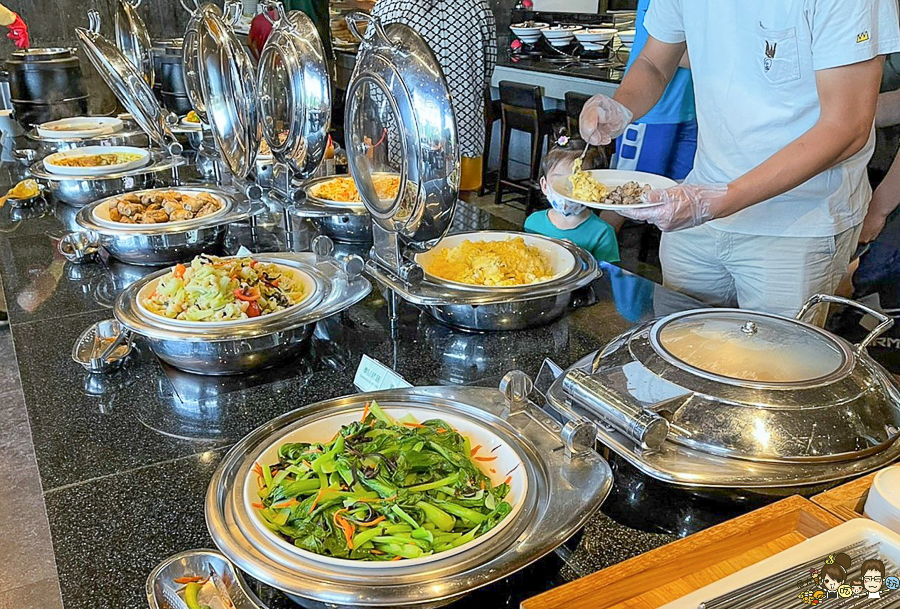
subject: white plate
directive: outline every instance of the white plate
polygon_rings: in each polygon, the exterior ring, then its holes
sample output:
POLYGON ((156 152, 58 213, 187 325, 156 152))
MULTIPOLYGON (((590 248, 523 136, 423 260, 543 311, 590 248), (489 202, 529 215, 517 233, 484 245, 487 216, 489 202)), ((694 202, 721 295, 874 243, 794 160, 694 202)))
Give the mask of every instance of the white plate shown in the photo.
MULTIPOLYGON (((176 325, 191 329, 208 328, 219 328, 235 326, 257 321, 259 317, 255 318, 209 322, 210 321, 193 321, 173 319, 151 312, 144 304, 144 300, 148 298, 161 280, 162 276, 149 282, 139 290, 136 298, 139 311, 144 315, 163 323, 176 325)), ((283 265, 275 264, 281 273, 290 275, 293 279, 303 285, 303 296, 301 301, 283 310, 264 315, 265 319, 274 319, 288 314, 308 300, 313 294, 316 288, 315 280, 308 273, 296 268, 283 265)))
MULTIPOLYGON (((601 169, 589 170, 595 179, 604 184, 610 191, 630 181, 636 182, 642 185, 648 184, 654 189, 663 189, 678 185, 675 181, 667 177, 649 173, 636 171, 601 169)), ((596 203, 574 198, 572 194, 572 186, 568 175, 559 177, 551 183, 551 188, 558 194, 570 201, 596 209, 607 210, 638 209, 657 206, 659 203, 641 203, 633 205, 620 205, 596 203)))
MULTIPOLYGON (((467 240, 472 242, 485 241, 502 241, 521 236, 526 245, 536 247, 542 251, 550 260, 554 271, 553 277, 548 280, 527 285, 537 286, 569 273, 575 268, 575 258, 567 249, 552 241, 539 235, 515 232, 490 231, 482 233, 465 233, 444 237, 434 249, 415 255, 415 260, 423 269, 426 275, 430 278, 444 283, 469 289, 487 286, 480 286, 447 280, 430 274, 428 270, 433 260, 439 252, 445 249, 455 247, 467 240)), ((490 290, 499 290, 519 288, 524 286, 489 286, 490 290)))
POLYGON ((47 122, 37 126, 37 132, 39 136, 51 139, 83 137, 81 138, 94 137, 114 133, 121 130, 124 122, 117 118, 107 117, 73 117, 64 119, 47 122))
POLYGON ((43 160, 44 167, 48 171, 59 175, 82 176, 99 176, 120 173, 141 167, 148 164, 151 159, 150 151, 146 149, 127 146, 87 146, 59 152, 50 155, 43 160), (136 160, 110 165, 91 167, 73 167, 58 165, 53 162, 59 159, 71 157, 87 156, 113 153, 124 153, 141 155, 136 160))
MULTIPOLYGON (((109 208, 108 204, 94 206, 92 213, 93 218, 99 225, 118 229, 132 227, 139 227, 162 226, 166 227, 183 225, 197 222, 197 219, 174 221, 159 224, 147 225, 141 224, 137 225, 124 223, 111 220, 109 212, 109 208)), ((210 196, 216 199, 220 204, 220 208, 215 212, 202 217, 203 220, 215 217, 225 212, 226 206, 226 201, 222 198, 212 193, 206 193, 210 196)), ((195 196, 200 193, 192 192, 184 193, 195 196)), ((178 188, 173 188, 169 191, 180 192, 178 188)), ((125 194, 142 194, 141 192, 125 194)))
POLYGON ((598 29, 584 30, 575 32, 575 37, 581 42, 595 43, 596 44, 607 43, 616 34, 616 30, 613 28, 602 28, 598 29))
MULTIPOLYGON (((288 542, 265 526, 262 518, 251 504, 259 502, 257 476, 252 470, 248 471, 244 486, 244 506, 258 530, 280 547, 301 557, 341 568, 357 568, 375 571, 431 563, 463 552, 495 536, 512 523, 523 507, 529 483, 524 465, 516 451, 487 427, 454 413, 446 412, 438 414, 433 410, 424 408, 383 406, 383 410, 396 421, 409 414, 420 422, 438 417, 469 439, 471 446, 483 446, 476 455, 497 456, 496 460, 486 463, 476 462, 495 486, 502 483, 510 475, 510 491, 506 498, 512 509, 510 514, 485 534, 457 548, 414 559, 384 562, 361 561, 330 557, 303 550, 288 542), (488 469, 494 469, 496 473, 491 473, 488 469)), ((287 433, 276 440, 258 458, 259 463, 269 465, 278 462, 278 449, 282 444, 292 442, 326 442, 335 436, 341 426, 361 419, 362 408, 355 408, 315 420, 305 426, 287 433)))
POLYGON ((190 130, 198 131, 202 130, 202 123, 196 122, 187 121, 186 118, 182 118, 179 123, 179 124, 183 129, 190 130))
MULTIPOLYGON (((829 554, 862 540, 868 544, 881 542, 877 556, 868 557, 890 560, 894 564, 900 563, 900 536, 880 525, 865 519, 853 519, 766 559, 752 565, 667 604, 663 605, 660 609, 696 609, 703 602, 748 585, 774 574, 829 554)), ((811 583, 808 588, 797 589, 798 594, 804 590, 813 588, 811 583)), ((830 601, 826 601, 823 606, 827 608, 830 601)), ((689 568, 685 573, 686 577, 690 572, 689 568)), ((897 573, 888 573, 885 575, 897 575, 897 573)), ((772 609, 782 605, 774 604, 772 609)))

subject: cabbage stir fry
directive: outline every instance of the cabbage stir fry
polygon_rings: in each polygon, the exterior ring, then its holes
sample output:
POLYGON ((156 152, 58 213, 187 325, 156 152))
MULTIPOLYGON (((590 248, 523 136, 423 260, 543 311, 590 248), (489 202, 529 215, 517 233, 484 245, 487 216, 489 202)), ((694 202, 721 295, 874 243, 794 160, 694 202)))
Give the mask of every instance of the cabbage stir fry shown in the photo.
POLYGON ((285 309, 298 303, 303 299, 303 285, 276 265, 247 258, 224 258, 202 255, 195 258, 189 266, 178 264, 160 280, 154 291, 142 303, 150 312, 172 319, 192 321, 224 321, 251 318, 285 309))
MULTIPOLYGON (((374 402, 369 403, 360 421, 343 426, 334 439, 324 443, 286 443, 279 448, 279 462, 269 466, 256 463, 260 502, 254 504, 267 527, 300 548, 323 555, 340 558, 373 561, 412 559, 456 548, 488 532, 512 512, 510 504, 504 500, 510 489, 509 480, 494 487, 472 458, 481 447, 471 448, 468 440, 438 418, 420 423, 405 418, 395 422, 374 402)), ((476 458, 487 462, 497 457, 487 454, 476 458)))

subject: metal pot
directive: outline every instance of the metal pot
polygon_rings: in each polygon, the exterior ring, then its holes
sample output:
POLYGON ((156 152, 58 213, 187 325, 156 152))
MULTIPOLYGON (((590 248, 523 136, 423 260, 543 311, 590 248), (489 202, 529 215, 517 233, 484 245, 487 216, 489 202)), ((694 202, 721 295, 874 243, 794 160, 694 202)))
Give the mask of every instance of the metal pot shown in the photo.
POLYGON ((158 98, 164 107, 180 116, 184 116, 193 109, 185 87, 182 57, 183 51, 183 38, 157 40, 153 45, 153 53, 156 79, 154 85, 154 91, 158 93, 158 98))
POLYGON ((26 128, 49 121, 87 114, 89 96, 84 87, 82 71, 74 48, 33 48, 14 51, 6 63, 9 71, 11 99, 17 120, 26 128))
MULTIPOLYGON (((101 244, 111 256, 123 263, 144 266, 160 266, 190 260, 201 253, 214 254, 222 252, 229 224, 246 219, 250 214, 250 204, 245 201, 239 201, 230 194, 211 186, 156 189, 166 191, 173 190, 189 194, 204 192, 214 194, 226 203, 222 212, 213 216, 171 226, 166 224, 138 225, 125 224, 115 229, 96 221, 94 212, 97 208, 109 204, 110 198, 101 199, 81 209, 75 219, 82 229, 98 235, 101 244)), ((134 194, 152 193, 152 191, 139 191, 134 194)))
MULTIPOLYGON (((153 273, 129 286, 118 298, 115 309, 116 318, 131 331, 144 336, 152 350, 159 358, 177 368, 198 374, 217 375, 242 374, 277 364, 300 351, 312 333, 315 323, 340 312, 365 298, 371 290, 370 283, 360 276, 362 262, 359 258, 345 260, 342 264, 330 257, 330 247, 323 247, 321 251, 329 250, 327 254, 318 257, 313 254, 274 254, 256 255, 256 259, 296 267, 315 279, 317 292, 309 297, 309 304, 301 303, 296 310, 281 315, 261 316, 234 326, 213 328, 189 327, 148 317, 137 305, 137 295, 144 285, 169 271, 153 273)), ((320 243, 328 245, 327 239, 320 243)))
POLYGON ((47 186, 47 190, 54 200, 74 206, 81 207, 107 197, 131 191, 150 187, 157 183, 167 183, 176 181, 174 174, 186 161, 183 157, 168 157, 153 152, 153 162, 148 166, 126 172, 104 176, 93 176, 83 177, 58 175, 46 170, 41 160, 33 164, 30 169, 31 175, 40 180, 47 186))
POLYGON ((306 198, 302 204, 293 205, 288 211, 294 217, 307 219, 319 233, 341 242, 360 243, 368 243, 372 241, 372 218, 363 204, 350 202, 343 203, 317 197, 313 193, 316 186, 334 179, 334 175, 309 180, 303 183, 302 189, 306 198))
POLYGON ((567 312, 571 299, 571 291, 555 295, 529 300, 483 305, 449 304, 425 306, 420 307, 437 320, 452 327, 476 331, 507 331, 531 328, 551 323, 559 319, 567 312))
POLYGON ((888 317, 846 299, 821 295, 812 297, 796 319, 734 309, 700 309, 675 314, 644 324, 616 339, 599 352, 580 361, 556 381, 546 395, 553 404, 570 404, 600 422, 599 440, 645 474, 679 486, 707 489, 805 489, 859 475, 884 465, 900 456, 900 384, 866 354, 865 347, 892 324, 888 317), (838 303, 858 308, 878 319, 878 326, 857 346, 801 320, 819 303, 838 303))

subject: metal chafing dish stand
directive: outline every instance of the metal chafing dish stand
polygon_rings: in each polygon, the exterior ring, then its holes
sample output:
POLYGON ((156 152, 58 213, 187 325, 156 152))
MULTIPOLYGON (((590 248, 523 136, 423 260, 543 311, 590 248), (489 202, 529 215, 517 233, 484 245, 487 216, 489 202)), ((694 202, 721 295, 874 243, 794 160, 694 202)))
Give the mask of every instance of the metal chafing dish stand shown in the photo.
POLYGON ((618 337, 599 352, 583 358, 557 379, 546 394, 551 404, 569 407, 599 423, 599 441, 647 476, 684 488, 714 492, 742 491, 760 495, 814 492, 832 483, 881 467, 900 456, 900 384, 868 355, 865 346, 890 327, 892 319, 859 304, 837 297, 818 295, 811 298, 796 319, 736 309, 700 309, 678 313, 646 323, 618 337), (813 306, 835 303, 859 308, 879 323, 857 346, 803 321, 813 306))
MULTIPOLYGON (((374 247, 366 271, 385 288, 392 326, 397 327, 399 298, 421 307, 440 321, 455 327, 480 331, 520 329, 554 321, 567 311, 574 291, 586 286, 599 276, 598 265, 591 255, 571 242, 509 232, 508 237, 520 235, 561 254, 570 262, 553 279, 535 284, 507 287, 490 287, 459 284, 428 276, 418 262, 447 235, 459 195, 460 160, 454 111, 443 73, 430 48, 416 32, 401 23, 385 26, 365 13, 354 13, 347 17, 352 29, 357 30, 356 20, 369 21, 347 93, 345 128, 347 133, 349 167, 364 203, 373 218, 374 247), (399 192, 392 200, 379 197, 374 180, 385 172, 399 175, 399 192)), ((468 233, 471 239, 489 238, 496 233, 468 233)))
POLYGON ((361 274, 363 265, 360 257, 349 257, 340 261, 332 257, 332 243, 323 236, 314 243, 316 253, 255 254, 254 259, 275 263, 297 269, 312 279, 313 291, 298 305, 282 312, 244 320, 240 323, 205 327, 203 323, 186 324, 149 315, 138 303, 138 295, 143 287, 167 273, 168 269, 146 276, 127 287, 118 298, 115 307, 115 318, 131 332, 142 335, 153 352, 162 360, 179 369, 199 374, 218 375, 239 374, 271 366, 297 354, 307 342, 317 322, 342 312, 365 298, 371 292, 371 285, 361 274))
MULTIPOLYGON (((230 450, 212 477, 206 499, 206 524, 217 547, 236 566, 261 581, 283 591, 305 607, 408 607, 427 608, 443 606, 475 590, 510 575, 553 551, 583 526, 607 496, 613 483, 609 466, 592 448, 596 431, 592 424, 568 411, 555 413, 570 421, 564 425, 530 401, 531 381, 523 372, 511 372, 503 380, 499 389, 467 387, 423 387, 354 395, 313 404, 280 417, 250 433, 230 450), (273 543, 252 524, 243 499, 243 486, 247 473, 262 451, 285 432, 312 421, 352 409, 362 410, 366 402, 375 398, 382 406, 434 410, 437 416, 452 414, 488 428, 515 451, 527 470, 528 487, 523 508, 503 532, 465 551, 422 565, 405 565, 403 560, 376 573, 353 566, 339 567, 302 557, 273 543)), ((166 584, 156 569, 147 586, 151 607, 166 584)), ((239 586, 227 590, 238 600, 242 592, 239 586)))
POLYGON ((50 194, 62 202, 77 206, 82 206, 103 197, 149 186, 159 180, 179 182, 178 168, 186 162, 180 155, 182 150, 168 126, 176 120, 174 115, 166 116, 157 103, 148 84, 116 46, 99 34, 100 18, 96 11, 88 11, 89 28, 76 28, 76 32, 89 59, 94 66, 154 145, 150 165, 120 173, 95 176, 71 176, 54 174, 45 168, 42 160, 34 163, 30 169, 32 175, 46 183, 50 194))

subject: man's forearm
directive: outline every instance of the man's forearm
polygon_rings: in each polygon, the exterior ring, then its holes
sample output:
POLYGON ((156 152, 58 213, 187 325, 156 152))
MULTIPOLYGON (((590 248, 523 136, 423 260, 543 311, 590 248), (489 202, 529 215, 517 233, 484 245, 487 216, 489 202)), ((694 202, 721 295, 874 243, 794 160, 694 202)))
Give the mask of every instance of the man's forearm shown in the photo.
POLYGON ((876 128, 886 127, 900 124, 900 90, 881 93, 878 97, 875 121, 876 128))
POLYGON ((874 214, 883 218, 887 218, 900 204, 900 153, 894 159, 888 172, 878 187, 870 205, 869 213, 874 214))
POLYGON ((637 120, 651 110, 663 95, 670 79, 671 75, 666 76, 652 61, 644 58, 642 53, 634 62, 613 97, 617 101, 633 112, 633 120, 637 120))
POLYGON ((869 133, 861 134, 844 125, 821 122, 776 153, 760 165, 729 184, 729 189, 721 216, 726 216, 789 191, 861 150, 868 138, 869 133))

